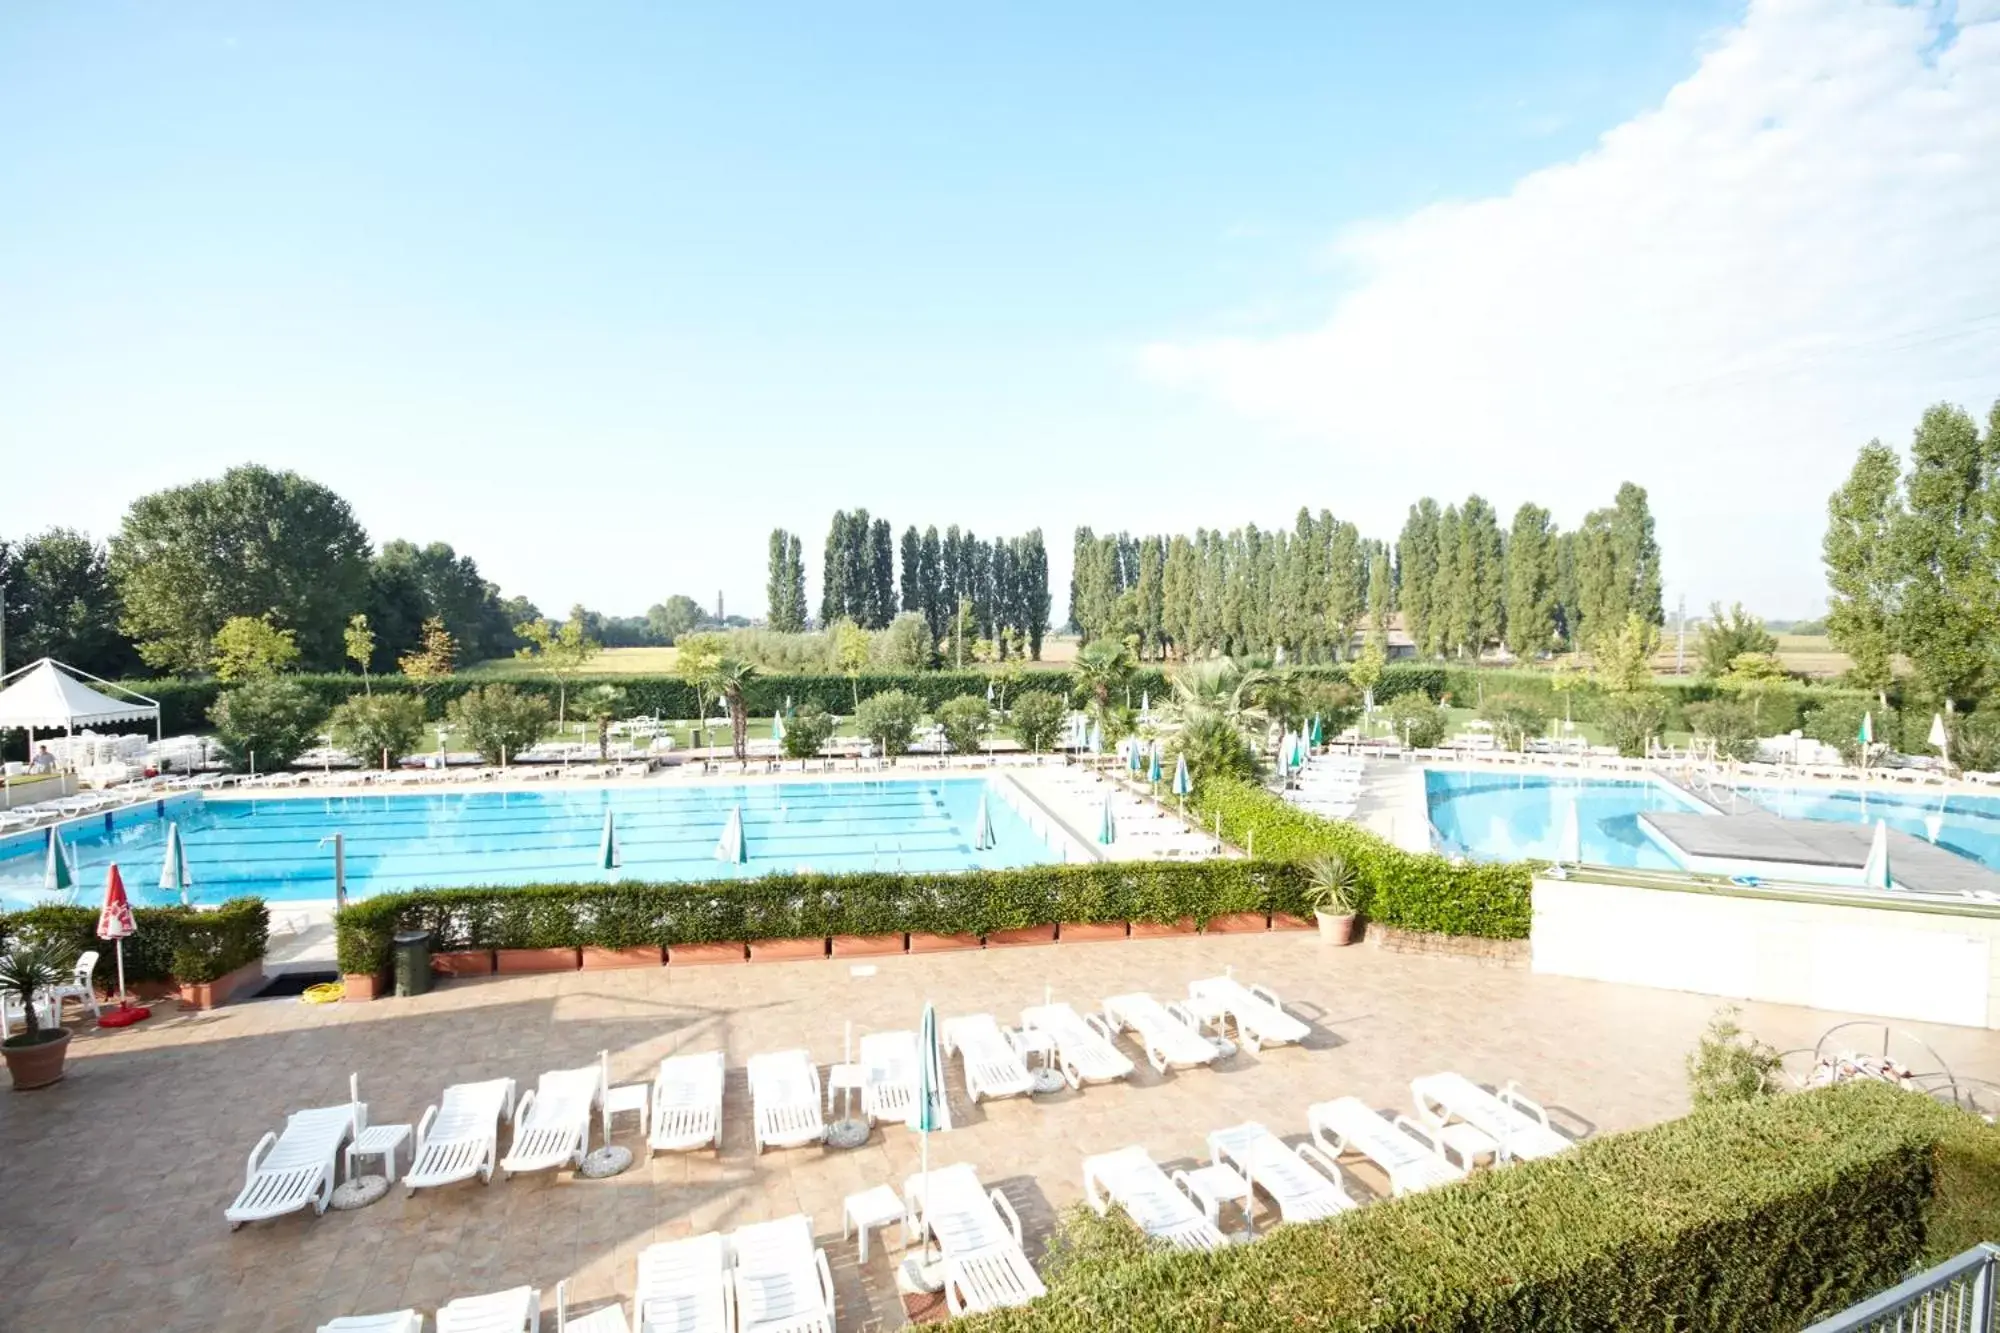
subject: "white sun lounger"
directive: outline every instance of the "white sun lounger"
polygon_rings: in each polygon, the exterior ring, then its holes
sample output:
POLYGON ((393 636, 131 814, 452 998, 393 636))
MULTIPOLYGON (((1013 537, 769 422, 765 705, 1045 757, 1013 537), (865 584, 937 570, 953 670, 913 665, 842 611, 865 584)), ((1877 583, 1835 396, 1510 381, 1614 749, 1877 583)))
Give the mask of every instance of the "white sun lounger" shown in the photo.
POLYGON ((1373 1162, 1388 1175, 1394 1195, 1401 1195, 1464 1179, 1465 1171, 1445 1159, 1433 1135, 1401 1115, 1389 1122, 1358 1098, 1349 1096, 1309 1106, 1308 1121, 1313 1138, 1336 1160, 1345 1152, 1354 1151, 1373 1162))
POLYGON ((1084 1187, 1088 1202, 1102 1216, 1115 1204, 1123 1209, 1148 1237, 1160 1240, 1175 1249, 1212 1250, 1223 1248, 1226 1239, 1187 1195, 1179 1191, 1143 1146, 1134 1145, 1109 1153, 1087 1157, 1083 1163, 1084 1187))
POLYGON ((1456 1121, 1470 1125, 1497 1144, 1499 1160, 1544 1158, 1572 1148, 1574 1142, 1551 1128, 1545 1109, 1519 1092, 1511 1082, 1495 1095, 1453 1071, 1413 1079, 1411 1089, 1419 1120, 1441 1129, 1456 1121))
POLYGON ((567 1292, 568 1280, 558 1282, 555 1295, 556 1309, 556 1333, 632 1333, 621 1304, 605 1304, 585 1315, 570 1315, 567 1292))
POLYGON ((687 1239, 652 1245, 640 1253, 633 1305, 638 1333, 733 1333, 736 1325, 728 1246, 720 1233, 708 1233, 687 1239))
POLYGON ((1264 1046, 1300 1042, 1311 1032, 1303 1022, 1285 1013, 1275 991, 1260 985, 1246 985, 1226 975, 1193 982, 1189 986, 1190 997, 1219 1009, 1233 1021, 1242 1042, 1253 1054, 1264 1046))
POLYGON ((1022 1052, 991 1014, 980 1013, 945 1020, 940 1030, 946 1053, 956 1053, 961 1059, 968 1096, 975 1104, 983 1097, 1006 1097, 1025 1094, 1032 1090, 1032 1079, 1022 1052))
POLYGON ((423 1333, 424 1317, 413 1308, 384 1314, 338 1317, 318 1326, 317 1333, 423 1333))
POLYGON ((1156 1072, 1212 1064, 1221 1052, 1216 1044, 1201 1033, 1193 1017, 1177 1004, 1163 1004, 1147 993, 1132 993, 1107 998, 1103 1004, 1106 1021, 1114 1031, 1131 1031, 1144 1049, 1148 1060, 1156 1072))
POLYGON ((358 1099, 358 1076, 350 1075, 350 1101, 342 1105, 298 1111, 288 1117, 282 1134, 265 1133, 249 1155, 243 1188, 224 1214, 234 1229, 247 1222, 276 1218, 312 1204, 316 1215, 323 1213, 332 1197, 342 1144, 367 1126, 367 1108, 358 1099))
POLYGON ((737 1333, 835 1333, 835 1293, 824 1251, 814 1245, 810 1222, 803 1213, 738 1229, 727 1238, 732 1262, 737 1333))
POLYGON ((937 1244, 945 1262, 947 1308, 954 1316, 1027 1303, 1047 1291, 1024 1254, 1020 1221, 1013 1207, 998 1190, 986 1191, 972 1166, 961 1163, 908 1177, 903 1188, 908 1228, 937 1244))
POLYGON ((864 1071, 862 1098, 863 1114, 870 1125, 887 1121, 909 1122, 917 1105, 920 1070, 918 1036, 913 1030, 866 1033, 859 1042, 859 1062, 864 1071))
POLYGON ((502 1118, 511 1117, 515 1099, 515 1081, 503 1078, 446 1087, 440 1103, 427 1108, 419 1123, 413 1164, 403 1179, 408 1192, 478 1177, 489 1184, 497 1156, 498 1125, 502 1118))
POLYGON ((1098 1015, 1080 1016, 1070 1004, 1059 1002, 1026 1008, 1022 1014, 1022 1027, 1045 1033, 1054 1045, 1056 1062, 1073 1089, 1086 1083, 1123 1080, 1133 1072, 1135 1064, 1112 1043, 1109 1025, 1098 1015))
POLYGON ((719 1150, 723 1104, 724 1058, 720 1050, 697 1054, 671 1057, 661 1060, 651 1094, 651 1122, 648 1151, 688 1151, 712 1144, 719 1150))
POLYGON ((540 1325, 540 1292, 534 1288, 522 1286, 495 1293, 454 1299, 436 1312, 436 1333, 538 1333, 540 1325))
POLYGON ((796 1049, 751 1056, 748 1071, 753 1104, 753 1134, 758 1153, 770 1147, 796 1147, 822 1142, 825 1135, 818 1070, 805 1050, 796 1049))
POLYGON ((1309 1142, 1290 1150, 1261 1123, 1249 1122, 1208 1134, 1211 1157, 1216 1164, 1231 1166, 1255 1188, 1262 1189, 1279 1209, 1282 1223, 1302 1222, 1332 1216, 1359 1206, 1344 1190, 1338 1166, 1324 1152, 1309 1142))
POLYGON ((605 1082, 602 1062, 594 1062, 589 1066, 543 1073, 536 1086, 520 1098, 512 1116, 512 1137, 508 1154, 500 1163, 504 1178, 517 1173, 580 1165, 588 1150, 590 1122, 603 1100, 605 1082))

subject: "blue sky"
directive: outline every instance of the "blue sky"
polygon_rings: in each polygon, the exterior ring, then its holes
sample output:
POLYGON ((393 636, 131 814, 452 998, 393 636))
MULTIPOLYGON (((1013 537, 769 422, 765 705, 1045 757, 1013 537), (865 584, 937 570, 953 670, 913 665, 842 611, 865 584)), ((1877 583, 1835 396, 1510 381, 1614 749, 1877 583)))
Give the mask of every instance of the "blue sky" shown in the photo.
MULTIPOLYGON (((1074 523, 1145 531, 1285 520, 1303 502, 1392 537, 1409 500, 1481 487, 1502 510, 1538 498, 1571 524, 1627 477, 1655 488, 1672 588, 1795 614, 1819 604, 1816 511, 1856 445, 1878 430, 1904 436, 1923 402, 2000 391, 1967 373, 1907 373, 1787 447, 1830 460, 1763 572, 1748 577, 1706 556, 1703 526, 1741 501, 1671 484, 1659 442, 1589 440, 1543 402, 1563 398, 1564 337, 1596 320, 1655 328, 1648 308, 1576 308, 1547 336, 1548 383, 1476 440, 1448 406, 1539 336, 1520 319, 1543 301, 1500 292, 1469 313, 1447 292, 1410 292, 1431 331, 1362 327, 1363 344, 1401 348, 1394 399, 1344 410, 1313 395, 1356 365, 1340 330, 1403 290, 1406 271, 1446 272, 1484 244, 1466 206, 1496 206, 1495 237, 1560 236, 1564 218, 1533 213, 1543 179, 1605 178, 1606 145, 1710 73, 1734 106, 1789 95, 1783 24, 1823 20, 1812 0, 1779 0, 1764 21, 1735 5, 1007 6, 985 15, 910 5, 20 5, 0 10, 0 297, 0 533, 64 522, 106 534, 134 495, 247 460, 298 468, 345 493, 376 539, 451 540, 511 593, 632 612, 677 590, 760 608, 764 534, 778 523, 805 533, 810 573, 832 509, 862 504, 893 519, 1011 533, 1039 524, 1064 555, 1074 523), (1444 363, 1421 365, 1444 328, 1472 331, 1444 363), (1533 467, 1492 467, 1516 441, 1533 467)), ((1982 269, 1964 308, 1910 313, 1911 326, 1993 347, 1968 320, 1996 292, 1982 269)), ((1685 402, 1743 359, 1713 347, 1664 386, 1685 402)), ((1615 274, 1649 263, 1615 227, 1592 262, 1615 274)), ((1501 248, 1489 267, 1532 273, 1536 258, 1501 248)), ((1807 145, 1843 129, 1798 112, 1807 145)), ((1868 48, 1859 34, 1821 54, 1837 64, 1868 48)), ((1647 191, 1715 189, 1668 173, 1647 191)))

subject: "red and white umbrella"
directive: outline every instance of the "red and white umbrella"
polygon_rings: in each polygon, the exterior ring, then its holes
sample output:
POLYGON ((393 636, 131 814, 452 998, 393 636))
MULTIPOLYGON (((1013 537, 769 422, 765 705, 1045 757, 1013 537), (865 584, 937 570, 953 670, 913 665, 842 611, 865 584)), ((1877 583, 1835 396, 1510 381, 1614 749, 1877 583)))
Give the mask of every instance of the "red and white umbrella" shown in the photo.
POLYGON ((136 922, 116 863, 109 867, 106 891, 96 930, 97 938, 114 942, 116 951, 119 1005, 116 1009, 100 1016, 100 1026, 124 1026, 150 1016, 150 1009, 131 1005, 126 997, 122 958, 122 940, 136 933, 136 922))

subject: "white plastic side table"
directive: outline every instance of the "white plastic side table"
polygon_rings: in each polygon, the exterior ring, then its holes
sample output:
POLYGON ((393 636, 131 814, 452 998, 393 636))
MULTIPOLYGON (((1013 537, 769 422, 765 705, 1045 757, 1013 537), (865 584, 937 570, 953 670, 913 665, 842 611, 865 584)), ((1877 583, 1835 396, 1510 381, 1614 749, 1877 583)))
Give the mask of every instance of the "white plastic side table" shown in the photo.
POLYGON ((858 1256, 861 1263, 867 1263, 870 1228, 884 1228, 893 1221, 904 1227, 904 1248, 908 1247, 908 1223, 903 1202, 890 1186, 878 1185, 872 1189, 846 1197, 843 1206, 843 1240, 853 1231, 858 1231, 858 1256))
POLYGON ((836 1092, 842 1095, 842 1119, 854 1119, 853 1103, 856 1095, 864 1091, 867 1078, 866 1066, 852 1063, 841 1063, 830 1066, 826 1080, 824 1093, 827 1113, 832 1115, 836 1092))
POLYGON ((632 1112, 638 1114, 642 1134, 649 1128, 649 1105, 650 1085, 646 1083, 634 1083, 608 1087, 603 1098, 601 1118, 605 1143, 611 1142, 613 1118, 620 1113, 632 1112))
POLYGON ((396 1179, 395 1152, 413 1131, 409 1124, 384 1124, 371 1126, 364 1130, 351 1141, 345 1151, 345 1171, 350 1180, 355 1176, 354 1159, 363 1156, 381 1156, 384 1160, 386 1180, 393 1185, 396 1179))
POLYGON ((1190 1170, 1176 1171, 1172 1178, 1203 1210, 1210 1223, 1220 1229, 1220 1207, 1223 1202, 1234 1202, 1243 1214, 1246 1227, 1254 1234, 1252 1187, 1235 1169, 1225 1164, 1212 1164, 1190 1170))

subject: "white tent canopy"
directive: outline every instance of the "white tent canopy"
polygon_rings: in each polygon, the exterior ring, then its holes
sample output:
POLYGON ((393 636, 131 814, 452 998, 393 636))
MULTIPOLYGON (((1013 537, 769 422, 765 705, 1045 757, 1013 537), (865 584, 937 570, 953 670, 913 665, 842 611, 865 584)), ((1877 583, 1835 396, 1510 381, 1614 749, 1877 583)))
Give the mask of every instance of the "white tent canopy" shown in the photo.
POLYGON ((73 732, 77 728, 106 723, 153 720, 157 734, 160 722, 159 702, 45 657, 0 678, 0 731, 15 729, 73 732), (85 683, 88 678, 129 697, 116 698, 85 683))

